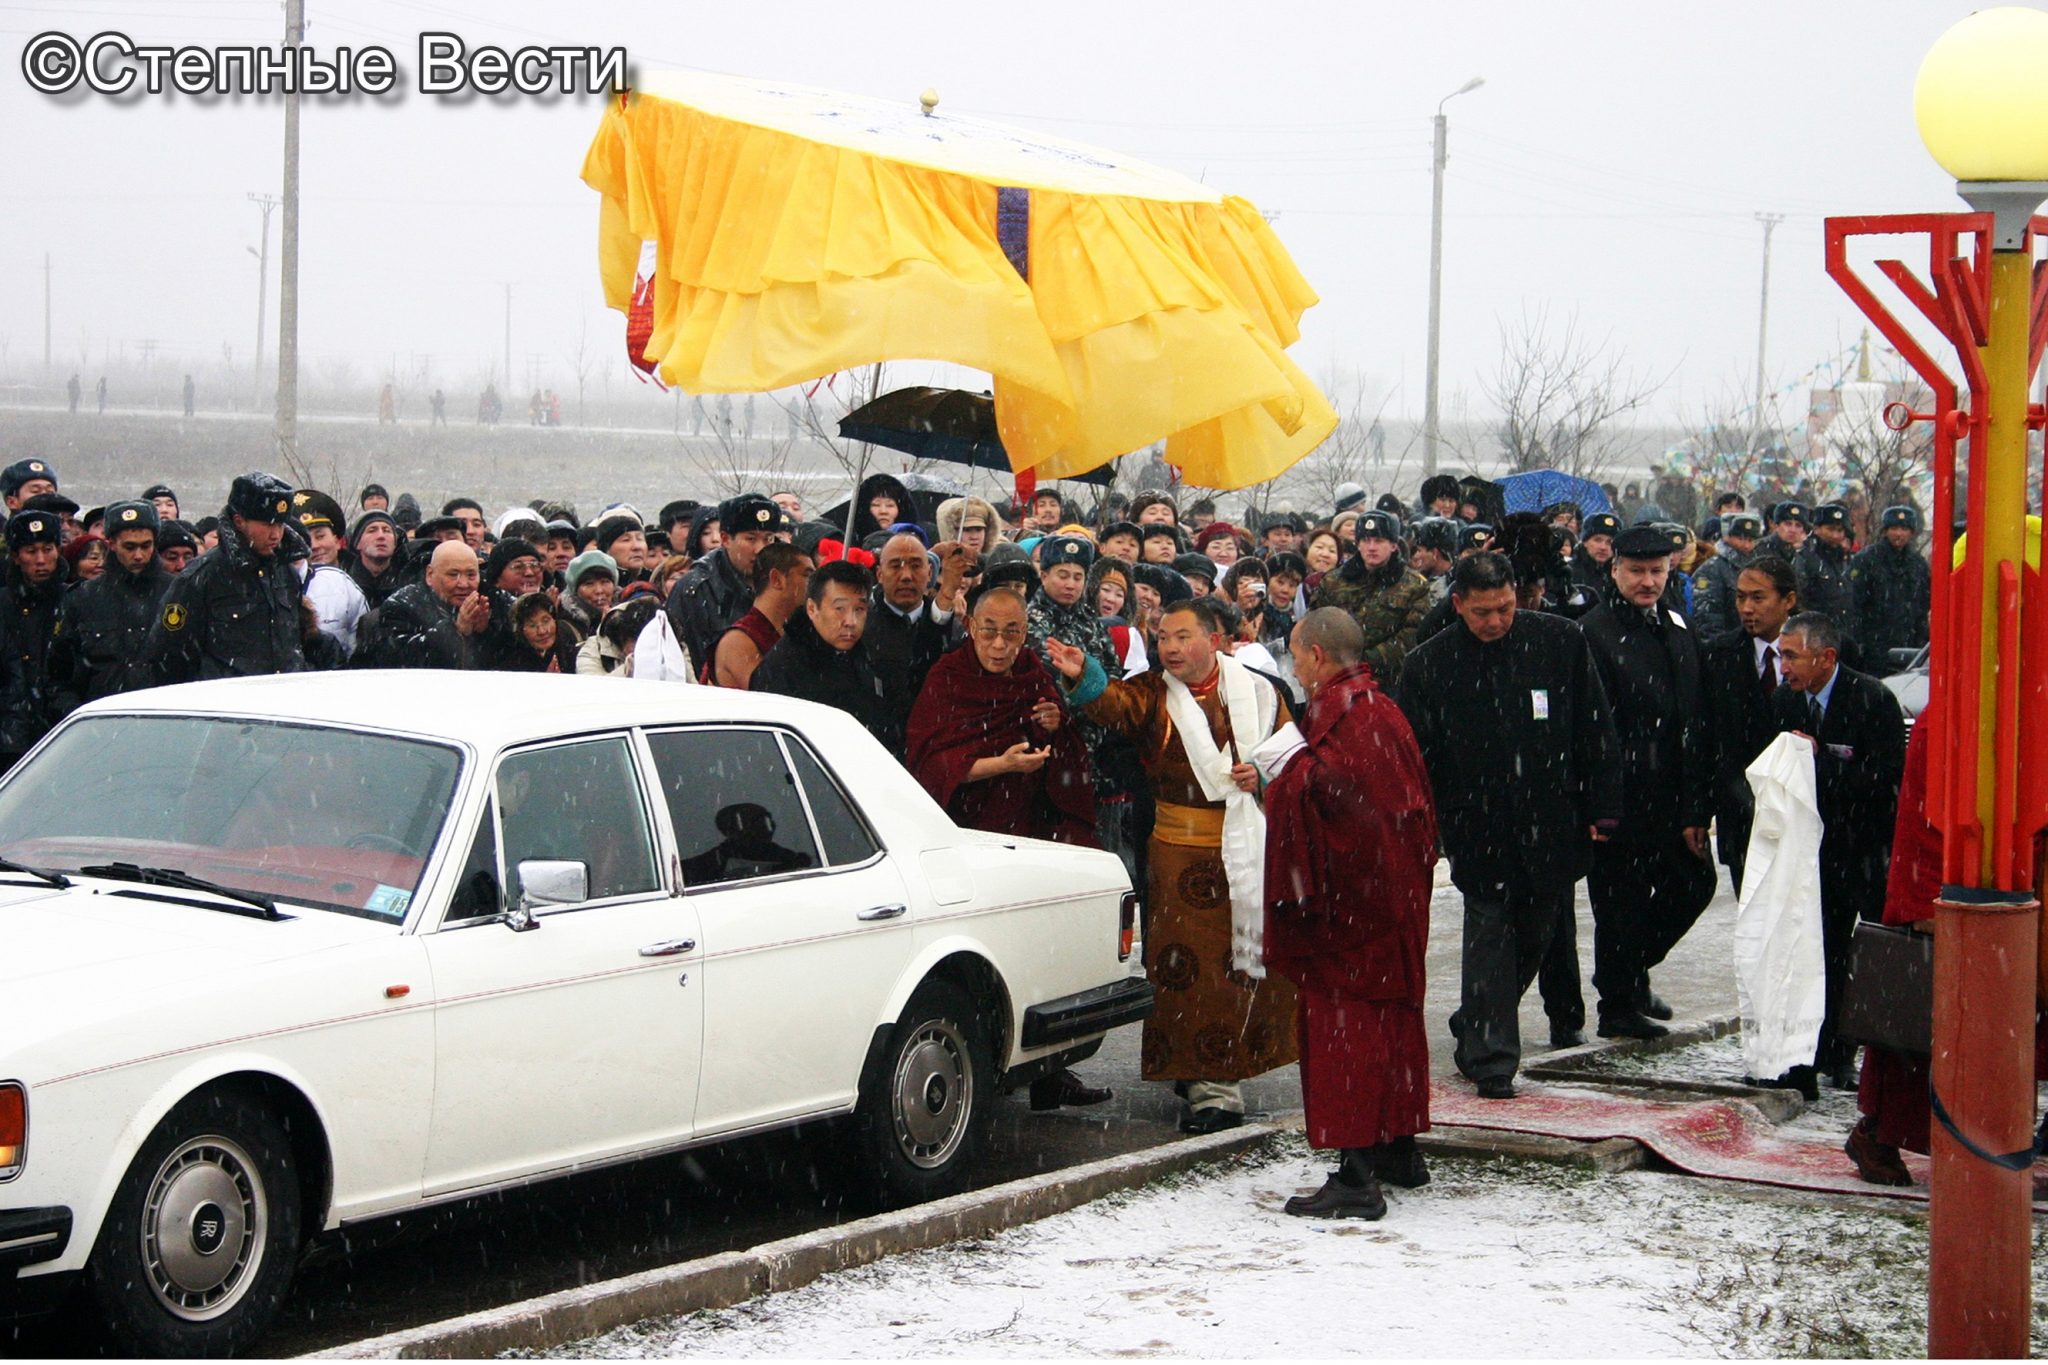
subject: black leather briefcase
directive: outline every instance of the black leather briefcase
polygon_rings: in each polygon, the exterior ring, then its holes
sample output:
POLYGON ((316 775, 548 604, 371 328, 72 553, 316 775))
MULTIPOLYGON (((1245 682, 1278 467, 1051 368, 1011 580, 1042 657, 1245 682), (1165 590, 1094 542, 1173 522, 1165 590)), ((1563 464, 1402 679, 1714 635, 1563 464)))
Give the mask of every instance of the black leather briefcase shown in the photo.
POLYGON ((1840 1034, 1847 1039, 1917 1056, 1931 1055, 1933 975, 1933 936, 1898 926, 1888 926, 1868 921, 1856 924, 1852 941, 1850 969, 1844 988, 1840 1034))

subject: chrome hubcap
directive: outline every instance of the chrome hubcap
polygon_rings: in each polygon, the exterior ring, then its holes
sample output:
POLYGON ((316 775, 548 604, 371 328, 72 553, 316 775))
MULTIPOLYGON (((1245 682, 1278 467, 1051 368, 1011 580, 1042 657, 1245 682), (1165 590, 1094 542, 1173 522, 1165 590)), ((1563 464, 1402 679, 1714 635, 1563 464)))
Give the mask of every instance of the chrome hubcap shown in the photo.
POLYGON ((894 1127, 901 1151, 913 1165, 930 1170, 944 1165, 958 1149, 965 1136, 974 1098, 972 1074, 965 1041, 951 1023, 940 1020, 925 1023, 913 1034, 900 1052, 892 1090, 894 1127))
POLYGON ((211 1136, 187 1141, 166 1158, 149 1187, 141 1228, 143 1265, 153 1294, 171 1314, 187 1321, 207 1321, 227 1312, 244 1295, 260 1265, 268 1218, 267 1204, 253 1161, 241 1147, 223 1137, 211 1136))

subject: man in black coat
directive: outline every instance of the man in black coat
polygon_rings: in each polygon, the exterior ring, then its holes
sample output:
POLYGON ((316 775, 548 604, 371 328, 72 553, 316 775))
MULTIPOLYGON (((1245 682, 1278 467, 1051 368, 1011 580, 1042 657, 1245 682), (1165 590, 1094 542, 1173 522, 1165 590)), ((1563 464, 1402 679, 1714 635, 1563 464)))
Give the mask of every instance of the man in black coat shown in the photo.
POLYGON ((1854 638, 1853 606, 1850 579, 1849 516, 1846 506, 1831 502, 1813 510, 1813 534, 1793 559, 1803 611, 1819 612, 1832 620, 1845 643, 1854 638))
POLYGON ((1819 859, 1826 972, 1826 1010, 1814 1065, 1842 1088, 1854 1087, 1853 1047, 1836 1034, 1853 933, 1859 917, 1881 921, 1899 790, 1904 771, 1907 733, 1899 703, 1878 680, 1839 664, 1841 637, 1830 617, 1805 611, 1789 620, 1780 638, 1785 683, 1772 699, 1780 731, 1801 733, 1813 741, 1817 801, 1824 829, 1819 859))
POLYGON ((218 530, 219 543, 174 577, 143 649, 143 663, 160 683, 304 671, 308 666, 304 648, 308 636, 318 634, 317 621, 305 604, 297 576, 279 554, 289 516, 292 487, 270 474, 257 472, 236 477, 218 530))
POLYGON ((1714 813, 1718 860, 1728 868, 1732 890, 1740 894, 1755 800, 1745 772, 1775 737, 1779 729, 1772 701, 1780 686, 1778 642, 1782 628, 1799 607, 1794 570, 1786 560, 1771 556, 1752 560, 1733 580, 1731 607, 1740 623, 1739 628, 1707 643, 1701 651, 1703 682, 1712 727, 1715 753, 1714 813))
POLYGON ((1919 513, 1909 505, 1886 507, 1880 519, 1880 539, 1858 553, 1850 562, 1850 583, 1853 608, 1853 631, 1865 669, 1879 677, 1900 671, 1889 655, 1893 649, 1919 649, 1929 641, 1931 573, 1927 558, 1914 546, 1919 527, 1919 513))
POLYGON ((702 662, 712 659, 721 635, 753 606, 752 576, 755 557, 775 538, 783 513, 770 499, 757 494, 744 494, 719 505, 717 519, 723 540, 720 547, 694 562, 671 591, 665 608, 672 629, 684 643, 690 659, 702 662))
POLYGON ((365 511, 350 528, 348 544, 339 561, 362 592, 369 608, 373 610, 379 607, 404 585, 406 564, 397 524, 388 513, 380 510, 365 511))
POLYGON ((854 717, 900 762, 904 753, 904 732, 896 719, 898 711, 876 677, 860 645, 868 620, 873 579, 866 568, 841 559, 820 566, 810 577, 804 611, 791 617, 781 638, 762 659, 750 679, 749 690, 785 695, 841 709, 854 717))
POLYGON ((102 575, 69 591, 58 608, 50 664, 59 718, 87 701, 147 686, 152 681, 140 668, 141 651, 172 578, 157 559, 158 512, 149 501, 129 501, 107 507, 105 521, 110 561, 102 575))
POLYGON ((1715 876, 1706 845, 1712 801, 1711 739, 1703 706, 1697 643, 1682 616, 1659 603, 1669 579, 1672 548, 1667 531, 1639 524, 1618 536, 1610 596, 1580 622, 1594 655, 1619 738, 1625 814, 1613 839, 1596 845, 1588 883, 1595 923, 1595 983, 1600 1036, 1658 1038, 1672 1011, 1651 989, 1648 974, 1687 933, 1713 896, 1715 876))
POLYGON ((4 582, 0 582, 0 626, 9 656, 5 670, 10 680, 0 731, 0 769, 9 765, 42 738, 59 716, 54 681, 49 667, 58 609, 66 590, 60 551, 61 516, 48 510, 26 509, 14 512, 6 521, 6 565, 4 582))
POLYGON ((1622 787, 1615 760, 1617 740, 1595 663, 1579 627, 1559 616, 1518 609, 1514 572, 1506 555, 1486 551, 1459 561, 1453 570, 1451 599, 1459 619, 1407 657, 1396 696, 1416 735, 1435 793, 1441 838, 1465 906, 1461 1004, 1451 1021, 1457 1064, 1487 1098, 1511 1098, 1520 1056, 1519 1005, 1573 908, 1573 887, 1589 868, 1593 842, 1605 839, 1621 817, 1622 787))
POLYGON ((956 542, 944 542, 928 553, 922 540, 907 531, 890 538, 878 556, 874 599, 860 643, 870 668, 897 712, 890 720, 892 731, 906 732, 909 714, 933 664, 953 641, 953 601, 970 558, 956 542), (927 600, 932 578, 931 553, 939 554, 942 566, 938 595, 927 600))
POLYGON ((494 661, 492 595, 480 589, 478 558, 463 540, 448 540, 434 547, 423 581, 402 587, 364 621, 353 663, 358 667, 465 669, 490 668, 494 661))

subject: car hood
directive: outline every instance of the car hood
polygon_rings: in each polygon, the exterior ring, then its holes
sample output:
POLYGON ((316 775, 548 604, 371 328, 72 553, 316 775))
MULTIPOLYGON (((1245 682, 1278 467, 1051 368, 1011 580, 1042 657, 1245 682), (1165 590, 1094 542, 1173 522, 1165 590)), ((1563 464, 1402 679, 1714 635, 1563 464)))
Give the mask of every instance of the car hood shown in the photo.
POLYGON ((172 996, 242 980, 252 968, 400 932, 396 926, 318 911, 287 909, 292 919, 268 921, 223 910, 116 894, 116 884, 81 881, 68 890, 0 886, 0 1019, 0 1061, 15 1043, 46 1033, 53 1022, 146 1009, 172 996))

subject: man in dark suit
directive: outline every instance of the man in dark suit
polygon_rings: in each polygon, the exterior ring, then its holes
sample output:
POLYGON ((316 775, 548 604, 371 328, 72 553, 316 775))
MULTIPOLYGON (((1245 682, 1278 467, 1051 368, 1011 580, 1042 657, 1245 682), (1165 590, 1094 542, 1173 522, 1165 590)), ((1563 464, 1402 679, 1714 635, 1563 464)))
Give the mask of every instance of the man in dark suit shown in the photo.
POLYGON ((955 542, 942 543, 937 549, 943 566, 936 597, 929 596, 933 579, 930 556, 919 536, 904 532, 889 539, 882 548, 876 564, 874 601, 860 645, 873 673, 886 692, 894 726, 902 730, 932 666, 953 641, 953 604, 971 557, 955 542))
POLYGON ((1451 573, 1455 623, 1407 657, 1397 697, 1414 731, 1435 791, 1441 839, 1465 905, 1461 1005, 1451 1021, 1459 1069, 1477 1083, 1482 1098, 1509 1098, 1520 1057, 1518 1006, 1573 910, 1573 885, 1588 869, 1593 842, 1606 838, 1621 817, 1621 774, 1614 761, 1617 742, 1593 659, 1578 628, 1562 617, 1518 608, 1515 574, 1506 556, 1487 551, 1460 561, 1451 573))
POLYGON ((1595 983, 1601 1037, 1659 1038, 1673 1012, 1651 989, 1649 973, 1687 933, 1713 896, 1715 878, 1706 842, 1712 802, 1711 738, 1703 703, 1697 643, 1681 615, 1660 603, 1669 579, 1673 547, 1667 531, 1641 524, 1619 534, 1608 599, 1580 621, 1612 711, 1619 744, 1624 799, 1622 820, 1612 840, 1596 843, 1588 885, 1595 924, 1595 983))
POLYGON ((1782 629, 1799 607, 1795 571, 1789 562, 1774 556, 1757 559, 1743 567, 1733 580, 1730 606, 1741 626, 1704 645, 1701 668, 1715 746, 1714 808, 1718 859, 1728 868, 1732 890, 1740 892, 1755 801, 1745 771, 1780 730, 1772 702, 1782 683, 1777 646, 1782 629))
POLYGON ((1878 680, 1839 664, 1842 635, 1829 616, 1804 611, 1788 620, 1779 641, 1784 683, 1772 699, 1779 730, 1800 733, 1814 743, 1817 801, 1824 828, 1820 861, 1827 1005, 1814 1064, 1841 1089, 1855 1086, 1854 1048, 1836 1035, 1854 927, 1859 918, 1881 920, 1899 789, 1904 769, 1907 733, 1898 701, 1878 680))

